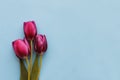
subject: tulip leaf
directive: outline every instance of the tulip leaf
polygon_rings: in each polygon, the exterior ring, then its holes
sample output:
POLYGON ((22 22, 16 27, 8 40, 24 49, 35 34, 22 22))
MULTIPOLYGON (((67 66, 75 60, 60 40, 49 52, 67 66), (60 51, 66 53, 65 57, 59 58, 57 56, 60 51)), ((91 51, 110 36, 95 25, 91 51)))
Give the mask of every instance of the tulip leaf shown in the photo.
POLYGON ((28 73, 23 61, 23 60, 20 59, 20 80, 28 80, 28 73))
POLYGON ((31 80, 38 80, 39 78, 38 73, 39 75, 39 56, 36 55, 36 57, 32 68, 31 75, 31 80))

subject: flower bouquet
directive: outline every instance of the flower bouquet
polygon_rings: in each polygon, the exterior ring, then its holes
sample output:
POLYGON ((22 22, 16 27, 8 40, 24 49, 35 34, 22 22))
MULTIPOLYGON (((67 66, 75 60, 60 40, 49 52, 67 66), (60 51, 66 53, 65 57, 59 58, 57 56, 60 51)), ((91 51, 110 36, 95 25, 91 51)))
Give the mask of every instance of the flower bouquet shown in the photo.
POLYGON ((23 39, 18 39, 12 42, 12 45, 15 53, 19 60, 20 64, 20 80, 37 80, 39 79, 40 71, 42 64, 42 57, 45 52, 46 52, 47 48, 47 41, 46 36, 41 34, 37 34, 37 29, 36 25, 34 21, 27 21, 29 22, 24 22, 24 26, 23 26, 25 38, 23 39), (36 53, 35 60, 33 60, 33 55, 34 51, 36 53))

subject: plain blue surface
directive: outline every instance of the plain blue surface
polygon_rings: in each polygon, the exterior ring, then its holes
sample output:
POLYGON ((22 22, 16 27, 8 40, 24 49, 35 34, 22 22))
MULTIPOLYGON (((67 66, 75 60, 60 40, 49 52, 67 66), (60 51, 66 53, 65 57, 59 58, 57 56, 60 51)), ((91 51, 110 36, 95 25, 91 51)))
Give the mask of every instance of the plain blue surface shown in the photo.
POLYGON ((41 73, 40 80, 120 80, 120 1, 118 0, 0 0, 0 80, 19 80, 19 64, 18 60, 13 51, 11 43, 13 40, 24 37, 23 30, 23 23, 24 21, 35 20, 36 24, 37 24, 38 32, 41 33, 46 34, 48 41, 49 48, 44 56, 43 61, 42 69, 41 73))

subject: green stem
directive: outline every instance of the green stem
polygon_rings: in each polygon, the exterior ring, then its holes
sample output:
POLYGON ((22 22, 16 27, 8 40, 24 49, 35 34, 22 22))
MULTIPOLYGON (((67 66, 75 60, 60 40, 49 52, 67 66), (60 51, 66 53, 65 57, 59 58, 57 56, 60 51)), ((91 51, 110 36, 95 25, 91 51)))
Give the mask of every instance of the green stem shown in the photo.
POLYGON ((28 73, 26 68, 22 59, 20 59, 20 80, 28 80, 28 73))
POLYGON ((31 51, 30 52, 30 71, 31 73, 32 65, 32 39, 30 42, 31 51))
POLYGON ((26 62, 28 66, 28 80, 30 80, 30 65, 28 59, 28 57, 26 57, 26 62))
MULTIPOLYGON (((39 58, 40 62, 40 65, 38 71, 37 79, 36 80, 40 79, 39 78, 42 65, 42 55, 40 55, 40 60, 39 58)), ((37 54, 37 56, 38 56, 38 55, 37 54)))

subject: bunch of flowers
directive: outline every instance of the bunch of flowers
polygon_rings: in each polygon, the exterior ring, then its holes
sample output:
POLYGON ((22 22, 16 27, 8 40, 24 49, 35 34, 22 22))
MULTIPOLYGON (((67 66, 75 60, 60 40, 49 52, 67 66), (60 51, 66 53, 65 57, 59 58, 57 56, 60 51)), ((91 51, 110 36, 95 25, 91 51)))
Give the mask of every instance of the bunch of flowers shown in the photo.
POLYGON ((23 26, 25 38, 23 39, 18 39, 12 42, 12 45, 15 53, 19 60, 20 64, 20 80, 37 80, 39 79, 40 71, 42 63, 42 57, 45 52, 46 52, 47 48, 47 41, 46 36, 41 34, 37 34, 37 29, 36 25, 34 21, 27 21, 29 22, 24 22, 24 25, 23 26), (33 60, 33 54, 35 51, 36 55, 35 60, 33 60), (25 65, 26 63, 27 65, 27 66, 25 65))

